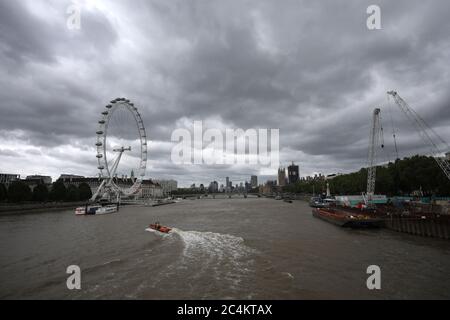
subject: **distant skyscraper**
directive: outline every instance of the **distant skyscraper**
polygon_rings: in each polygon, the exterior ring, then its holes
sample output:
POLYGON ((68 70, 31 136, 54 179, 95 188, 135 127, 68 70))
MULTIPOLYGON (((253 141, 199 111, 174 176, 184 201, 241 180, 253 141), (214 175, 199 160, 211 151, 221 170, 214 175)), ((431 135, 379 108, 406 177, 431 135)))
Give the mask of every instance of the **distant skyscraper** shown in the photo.
POLYGON ((216 181, 212 181, 214 182, 211 182, 208 189, 209 191, 210 192, 215 193, 213 192, 218 192, 218 182, 216 181))
POLYGON ((278 185, 281 186, 285 186, 286 184, 286 172, 285 168, 279 168, 278 171, 278 185))
POLYGON ((229 177, 226 177, 225 191, 227 192, 230 191, 230 184, 229 177))
POLYGON ((258 186, 258 177, 256 175, 252 175, 251 178, 251 187, 254 188, 258 186))
POLYGON ((299 166, 294 164, 294 162, 292 162, 292 163, 288 168, 288 174, 289 184, 293 184, 299 181, 299 166))

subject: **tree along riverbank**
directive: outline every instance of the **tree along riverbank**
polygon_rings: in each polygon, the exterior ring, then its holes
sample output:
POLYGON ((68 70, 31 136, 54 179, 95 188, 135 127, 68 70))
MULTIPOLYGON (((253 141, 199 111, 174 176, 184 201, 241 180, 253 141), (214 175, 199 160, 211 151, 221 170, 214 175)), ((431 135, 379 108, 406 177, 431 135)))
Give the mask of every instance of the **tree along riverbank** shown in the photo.
POLYGON ((35 213, 44 212, 55 211, 63 209, 74 209, 75 207, 85 205, 86 201, 79 201, 77 202, 56 202, 34 203, 22 203, 14 204, 8 203, 0 204, 0 215, 17 214, 35 213))

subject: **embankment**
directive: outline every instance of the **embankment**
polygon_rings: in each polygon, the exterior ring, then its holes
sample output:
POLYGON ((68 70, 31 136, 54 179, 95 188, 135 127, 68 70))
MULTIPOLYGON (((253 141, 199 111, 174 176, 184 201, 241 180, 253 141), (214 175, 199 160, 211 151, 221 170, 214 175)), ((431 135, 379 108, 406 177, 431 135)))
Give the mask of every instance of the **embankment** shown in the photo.
POLYGON ((0 204, 0 215, 17 214, 35 213, 44 212, 73 209, 78 206, 81 206, 85 204, 85 202, 50 202, 46 203, 33 203, 11 204, 0 204))

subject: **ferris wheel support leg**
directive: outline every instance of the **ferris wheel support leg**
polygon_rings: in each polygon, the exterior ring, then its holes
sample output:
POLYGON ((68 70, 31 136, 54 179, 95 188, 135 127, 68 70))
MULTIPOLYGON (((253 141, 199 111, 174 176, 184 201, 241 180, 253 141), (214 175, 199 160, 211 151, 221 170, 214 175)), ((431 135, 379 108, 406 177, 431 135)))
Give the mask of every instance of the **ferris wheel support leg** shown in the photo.
MULTIPOLYGON (((115 160, 113 165, 111 169, 111 172, 110 177, 108 181, 108 185, 110 185, 115 175, 120 161, 123 153, 125 149, 123 147, 120 149, 116 151, 119 152, 119 154, 115 160)), ((117 150, 113 150, 115 151, 117 150)))
POLYGON ((102 182, 95 193, 90 200, 92 202, 96 200, 100 192, 103 188, 105 184, 106 180, 103 180, 102 182))

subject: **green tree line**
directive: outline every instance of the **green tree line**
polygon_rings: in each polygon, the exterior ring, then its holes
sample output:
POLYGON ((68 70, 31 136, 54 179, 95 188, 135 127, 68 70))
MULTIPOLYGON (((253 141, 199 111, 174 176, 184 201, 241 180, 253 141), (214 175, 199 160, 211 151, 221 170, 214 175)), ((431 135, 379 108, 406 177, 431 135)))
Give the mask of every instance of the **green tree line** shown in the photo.
MULTIPOLYGON (((421 156, 417 155, 409 158, 399 159, 384 166, 378 166, 376 170, 376 185, 375 189, 377 194, 384 194, 388 196, 403 195, 410 195, 416 191, 421 190, 425 196, 450 196, 450 182, 433 157, 421 156)), ((357 172, 338 176, 329 181, 330 189, 331 193, 338 195, 359 194, 366 191, 367 185, 367 169, 363 168, 357 172)), ((284 191, 299 193, 308 193, 312 195, 313 191, 317 194, 326 191, 326 181, 322 180, 313 180, 309 181, 301 180, 297 184, 285 187, 284 191)))
POLYGON ((74 201, 86 201, 92 197, 92 193, 89 185, 85 183, 81 183, 78 187, 74 185, 70 185, 66 188, 62 181, 58 180, 49 188, 44 184, 39 184, 32 190, 24 181, 16 181, 11 183, 8 188, 4 185, 0 183, 0 201, 3 202, 17 203, 22 202, 30 202, 65 201, 69 202, 74 201))

